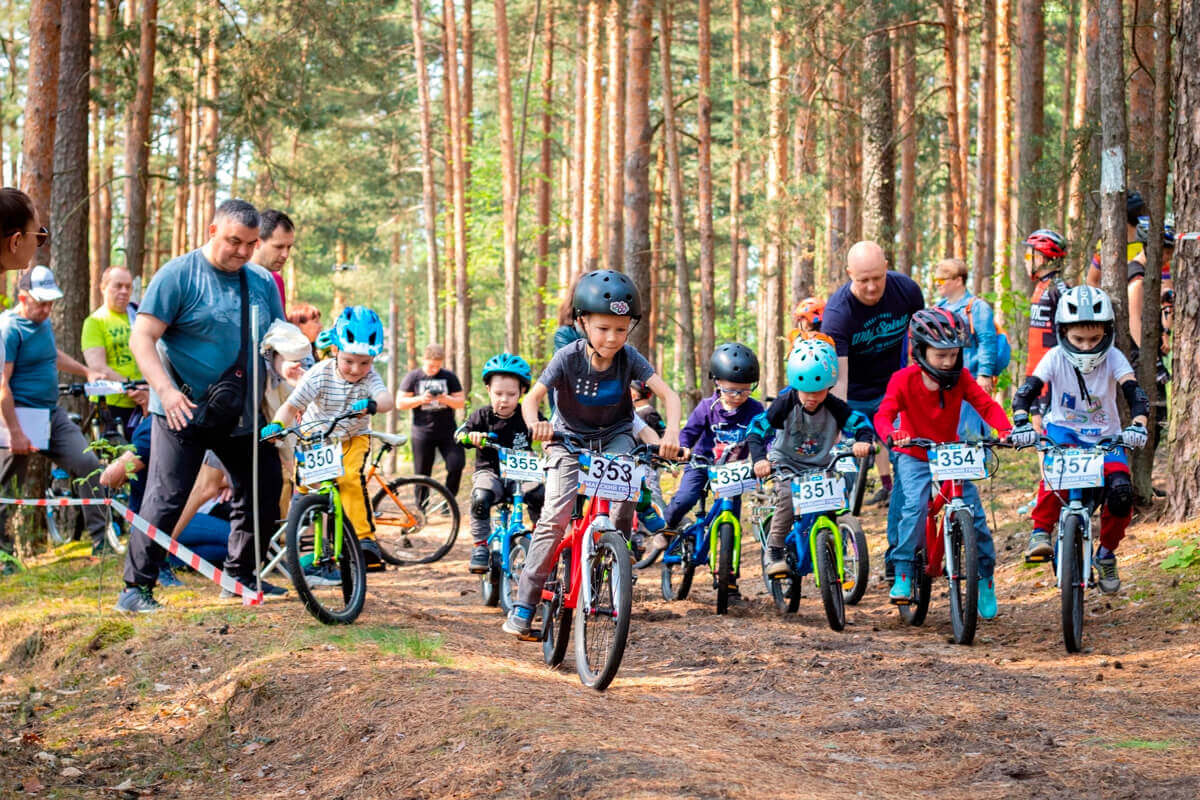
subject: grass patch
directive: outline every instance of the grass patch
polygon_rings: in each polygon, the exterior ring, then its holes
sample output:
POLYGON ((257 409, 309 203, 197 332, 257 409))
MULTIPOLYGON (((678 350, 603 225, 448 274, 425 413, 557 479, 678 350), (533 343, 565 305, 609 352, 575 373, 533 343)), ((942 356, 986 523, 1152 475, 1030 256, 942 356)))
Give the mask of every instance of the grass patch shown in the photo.
POLYGON ((125 641, 133 637, 135 633, 134 626, 126 620, 109 618, 102 621, 97 626, 93 634, 87 641, 85 647, 89 652, 97 652, 111 646, 125 641))
POLYGON ((1089 739, 1086 743, 1099 745, 1111 749, 1126 749, 1156 751, 1165 751, 1183 746, 1187 743, 1177 740, 1158 740, 1135 738, 1127 739, 1115 740, 1089 739))
POLYGON ((353 651, 365 646, 374 646, 381 653, 391 655, 401 655, 417 659, 434 661, 440 664, 448 664, 450 659, 440 652, 443 638, 439 635, 429 635, 413 630, 380 625, 357 625, 350 627, 330 628, 323 626, 306 629, 302 635, 309 643, 331 644, 345 651, 353 651))

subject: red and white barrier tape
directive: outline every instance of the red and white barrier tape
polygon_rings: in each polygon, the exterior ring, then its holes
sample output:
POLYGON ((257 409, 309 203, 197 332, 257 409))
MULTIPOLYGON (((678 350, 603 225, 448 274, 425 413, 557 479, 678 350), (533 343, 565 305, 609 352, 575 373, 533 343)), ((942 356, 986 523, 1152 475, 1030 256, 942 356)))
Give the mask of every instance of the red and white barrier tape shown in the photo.
POLYGON ((0 505, 50 507, 95 505, 110 506, 136 530, 146 535, 170 554, 223 588, 241 597, 244 605, 262 604, 263 595, 252 587, 247 586, 205 560, 139 516, 119 501, 112 499, 87 499, 65 498, 18 499, 0 498, 0 505))

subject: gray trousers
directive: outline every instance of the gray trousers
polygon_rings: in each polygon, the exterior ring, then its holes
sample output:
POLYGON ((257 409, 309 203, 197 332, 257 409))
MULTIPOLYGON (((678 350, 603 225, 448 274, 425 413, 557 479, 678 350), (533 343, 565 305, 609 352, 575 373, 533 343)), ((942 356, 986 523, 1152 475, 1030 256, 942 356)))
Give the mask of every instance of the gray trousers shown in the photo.
MULTIPOLYGON (((88 441, 78 426, 71 421, 66 411, 56 406, 50 413, 50 439, 49 448, 40 452, 75 479, 87 478, 81 483, 72 482, 73 492, 82 499, 103 497, 99 485, 99 472, 101 465, 97 456, 87 449, 88 441)), ((28 460, 27 455, 13 455, 10 449, 0 450, 0 484, 6 484, 15 475, 19 485, 24 483, 28 460)), ((89 505, 82 508, 84 523, 95 542, 103 539, 107 515, 103 506, 89 505)), ((4 521, 0 518, 0 532, 4 521)))
MULTIPOLYGON (((512 498, 516 482, 503 480, 495 473, 485 470, 475 470, 472 477, 472 489, 490 491, 495 503, 506 497, 512 498)), ((524 509, 523 513, 526 525, 537 522, 543 504, 544 492, 542 485, 534 482, 524 482, 522 485, 524 509)), ((491 506, 478 514, 474 495, 471 499, 471 515, 470 525, 473 542, 476 546, 486 543, 492 532, 491 506)))
MULTIPOLYGON (((542 588, 553 569, 555 551, 570 523, 578 492, 579 480, 578 456, 567 452, 564 448, 551 444, 546 449, 548 465, 545 499, 540 518, 532 536, 518 588, 518 604, 533 608, 540 604, 542 588)), ((610 508, 610 517, 615 526, 627 535, 630 533, 636 508, 636 500, 629 502, 613 502, 610 508)), ((603 451, 613 453, 630 452, 635 444, 633 438, 626 434, 619 434, 603 444, 603 451)))
POLYGON ((792 528, 795 520, 794 516, 791 483, 787 480, 775 480, 775 510, 771 520, 768 538, 768 547, 785 548, 786 539, 792 528))

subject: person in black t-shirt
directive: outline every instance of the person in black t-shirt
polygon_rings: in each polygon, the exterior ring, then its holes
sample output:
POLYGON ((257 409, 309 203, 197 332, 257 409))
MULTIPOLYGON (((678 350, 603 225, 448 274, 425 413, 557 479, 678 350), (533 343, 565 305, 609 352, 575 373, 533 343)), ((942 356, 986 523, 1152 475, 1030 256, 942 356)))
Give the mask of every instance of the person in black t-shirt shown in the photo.
POLYGON ((408 373, 400 383, 397 409, 412 409, 411 440, 415 473, 422 475, 431 475, 436 453, 440 451, 447 470, 446 486, 452 495, 457 496, 466 455, 454 438, 455 410, 465 407, 465 397, 461 383, 455 374, 443 368, 445 353, 440 344, 430 344, 425 349, 422 367, 408 373))
MULTIPOLYGON (((531 382, 531 368, 523 358, 509 353, 502 353, 490 358, 482 370, 482 378, 488 389, 490 404, 475 411, 457 432, 458 437, 465 434, 478 449, 472 481, 471 509, 471 528, 474 544, 469 567, 471 573, 482 574, 488 571, 490 563, 487 541, 491 531, 490 514, 493 506, 514 494, 513 481, 502 481, 500 475, 499 453, 494 449, 480 447, 486 440, 499 447, 523 450, 531 447, 530 432, 519 410, 521 396, 529 389, 531 382)), ((529 511, 530 521, 536 525, 544 499, 544 486, 527 482, 523 487, 524 502, 529 511)))

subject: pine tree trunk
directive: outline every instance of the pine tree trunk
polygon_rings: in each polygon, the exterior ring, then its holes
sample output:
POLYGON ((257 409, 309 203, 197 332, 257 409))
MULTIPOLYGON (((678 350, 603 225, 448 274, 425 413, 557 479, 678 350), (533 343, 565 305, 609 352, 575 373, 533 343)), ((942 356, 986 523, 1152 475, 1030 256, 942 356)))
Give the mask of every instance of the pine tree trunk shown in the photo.
POLYGON ((664 337, 665 320, 669 319, 667 307, 671 293, 662 278, 663 272, 663 236, 666 159, 665 135, 659 139, 656 155, 655 179, 653 185, 653 224, 651 245, 650 276, 651 292, 654 298, 651 308, 650 338, 647 357, 660 373, 665 369, 665 358, 661 348, 664 337))
POLYGON ((541 357, 545 338, 542 334, 546 319, 545 299, 549 274, 552 201, 553 140, 554 40, 554 0, 548 0, 542 33, 541 94, 542 109, 540 117, 541 137, 539 148, 539 171, 536 195, 537 238, 536 242, 537 262, 535 269, 536 295, 534 299, 534 321, 538 332, 533 351, 537 357, 541 357))
POLYGON ((189 250, 200 247, 203 239, 203 224, 202 220, 204 201, 202 127, 204 96, 204 72, 205 68, 204 47, 205 28, 202 10, 205 0, 196 0, 196 11, 194 17, 195 28, 193 37, 195 58, 192 78, 193 88, 192 98, 191 141, 191 164, 189 169, 191 201, 189 219, 189 250))
POLYGON ((575 46, 574 114, 572 130, 572 181, 571 248, 571 276, 578 275, 584 268, 585 166, 588 106, 587 102, 588 72, 587 50, 588 20, 588 7, 586 3, 576 2, 577 12, 575 46))
POLYGON ((995 135, 996 97, 995 90, 996 56, 994 44, 995 0, 982 0, 980 25, 982 58, 979 84, 977 141, 977 181, 973 259, 972 290, 977 296, 992 292, 992 270, 995 256, 994 203, 995 135))
MULTIPOLYGON (((699 100, 698 105, 698 175, 697 185, 699 226, 700 334, 700 357, 708 358, 715 348, 715 267, 712 184, 712 108, 711 85, 711 0, 699 0, 698 17, 699 100)), ((709 394, 713 388, 706 370, 701 373, 703 394, 709 394)))
POLYGON ((916 254, 917 236, 915 220, 916 196, 916 165, 918 148, 915 116, 917 85, 917 70, 915 46, 916 31, 911 27, 900 31, 901 47, 901 63, 899 67, 901 77, 899 81, 901 138, 901 181, 900 194, 901 240, 896 269, 911 276, 916 254))
MULTIPOLYGON (((202 114, 200 148, 203 158, 201 165, 201 176, 203 183, 203 200, 198 221, 198 231, 204 231, 214 215, 217 181, 217 168, 219 152, 219 72, 220 68, 218 44, 220 33, 219 15, 223 13, 217 2, 213 2, 209 17, 211 28, 208 33, 205 54, 204 83, 204 105, 201 110, 202 114)), ((207 237, 201 232, 199 236, 201 241, 207 237)))
POLYGON ((787 171, 786 99, 788 92, 785 57, 786 37, 784 30, 784 11, 781 3, 773 2, 771 8, 771 26, 769 55, 768 134, 766 189, 766 204, 768 209, 766 255, 761 277, 766 286, 765 307, 759 312, 766 322, 760 346, 761 361, 766 367, 763 385, 764 395, 774 395, 783 384, 780 367, 783 360, 780 335, 782 319, 778 311, 783 304, 783 276, 786 271, 784 234, 786 219, 784 182, 787 171))
POLYGON ((1073 77, 1075 66, 1075 52, 1077 36, 1079 0, 1071 0, 1067 9, 1067 28, 1064 40, 1063 73, 1063 95, 1059 149, 1063 159, 1063 163, 1058 190, 1056 229, 1061 232, 1065 232, 1067 228, 1068 195, 1071 171, 1070 148, 1071 118, 1069 110, 1073 108, 1073 77))
MULTIPOLYGON (((441 334, 446 356, 446 364, 456 365, 455 329, 456 295, 450 288, 455 286, 455 272, 457 263, 456 232, 457 195, 455 187, 457 164, 455 149, 454 121, 458 114, 456 104, 452 103, 451 82, 451 51, 457 49, 457 41, 452 43, 448 36, 448 26, 442 22, 442 82, 444 142, 443 149, 444 174, 443 179, 443 193, 446 198, 443 248, 445 255, 439 270, 445 272, 438 284, 444 288, 442 304, 441 334)), ((457 82, 457 69, 453 74, 457 82)))
MULTIPOLYGON (((30 196, 43 223, 50 222, 51 198, 53 179, 55 132, 58 106, 60 32, 61 13, 59 0, 32 0, 30 6, 28 80, 23 137, 20 188, 30 196)), ((36 258, 38 264, 49 263, 50 253, 47 245, 39 248, 36 258)))
MULTIPOLYGON (((1012 286, 1009 265, 1018 249, 1014 245, 1014 233, 1012 223, 1011 208, 1012 140, 1011 120, 1013 120, 1010 21, 1013 0, 997 0, 995 23, 997 62, 996 85, 996 169, 995 173, 996 207, 995 211, 997 248, 993 274, 1001 294, 1012 286)), ((1024 326, 1012 325, 1009 333, 1014 339, 1014 350, 1019 352, 1027 334, 1019 330, 1024 326)), ((1001 296, 997 298, 995 309, 998 325, 1004 325, 1006 316, 1001 296)))
MULTIPOLYGON (((848 98, 845 76, 840 63, 830 66, 829 85, 834 107, 827 116, 827 141, 841 143, 835 147, 826 147, 827 198, 826 202, 828 239, 826 260, 829 288, 843 275, 848 244, 847 240, 848 228, 846 192, 851 179, 846 170, 846 158, 842 150, 846 148, 848 142, 842 121, 848 98)), ((836 53, 842 52, 842 45, 830 30, 831 25, 825 25, 825 44, 827 52, 836 53)), ((842 3, 835 1, 833 20, 845 19, 845 11, 842 3)), ((759 307, 759 319, 763 319, 763 309, 759 307)))
POLYGON ((1129 3, 1130 47, 1129 73, 1127 80, 1129 150, 1127 154, 1129 187, 1144 194, 1152 179, 1152 153, 1155 139, 1154 92, 1154 77, 1150 72, 1153 63, 1155 39, 1153 21, 1155 5, 1154 0, 1135 0, 1129 3))
POLYGON ((895 227, 895 160, 891 79, 891 50, 889 37, 884 29, 889 21, 880 4, 869 4, 869 24, 874 33, 867 37, 863 79, 863 174, 864 178, 863 227, 864 238, 879 243, 884 250, 890 264, 893 260, 893 242, 895 227))
POLYGON ((434 158, 432 136, 432 112, 425 49, 423 10, 424 0, 413 0, 412 11, 412 25, 418 86, 422 178, 423 226, 426 256, 426 308, 427 339, 432 342, 439 339, 439 316, 438 301, 440 290, 440 274, 438 257, 436 188, 434 174, 434 158))
POLYGON ((501 159, 501 188, 505 293, 505 349, 512 354, 520 351, 520 314, 519 255, 517 237, 517 171, 513 125, 511 74, 509 59, 509 35, 505 0, 495 0, 496 53, 501 159))
POLYGON ((91 43, 89 65, 89 89, 91 96, 89 111, 91 130, 91 149, 89 155, 89 215, 90 239, 89 252, 93 255, 89 260, 89 303, 91 308, 98 308, 102 300, 100 285, 103 269, 100 263, 100 249, 102 236, 100 228, 99 191, 103 176, 101 167, 102 125, 102 113, 97 100, 100 96, 100 61, 99 57, 100 43, 99 36, 100 0, 91 0, 89 11, 89 28, 91 43))
POLYGON ((624 178, 623 169, 625 158, 625 95, 626 89, 624 41, 625 0, 608 0, 606 19, 608 74, 606 85, 607 127, 606 218, 606 268, 623 270, 624 248, 624 178))
POLYGON ((1074 139, 1070 144, 1069 154, 1071 161, 1067 193, 1066 225, 1063 231, 1073 245, 1079 238, 1084 206, 1084 199, 1081 192, 1081 179, 1086 151, 1083 147, 1082 132, 1088 121, 1088 96, 1089 66, 1088 51, 1094 47, 1098 32, 1098 25, 1093 0, 1083 0, 1080 4, 1080 18, 1078 28, 1078 40, 1075 52, 1074 87, 1071 114, 1071 123, 1074 139))
POLYGON ((960 181, 963 188, 962 202, 958 209, 959 217, 958 226, 962 234, 962 258, 967 259, 967 244, 969 235, 970 185, 969 155, 970 149, 970 111, 971 81, 969 47, 970 39, 968 0, 954 0, 956 21, 955 54, 956 80, 955 84, 956 116, 958 124, 958 162, 961 173, 960 181))
POLYGON ((742 191, 742 119, 743 109, 742 86, 742 35, 743 21, 742 0, 731 0, 731 82, 732 102, 730 160, 729 221, 730 261, 730 285, 729 318, 736 321, 739 304, 745 296, 745 280, 740 269, 741 260, 739 256, 741 247, 742 227, 741 195, 742 191))
POLYGON ((962 163, 965 157, 959 136, 960 129, 958 115, 957 21, 955 7, 956 0, 943 0, 941 12, 944 27, 943 46, 947 82, 946 101, 946 128, 944 157, 949 171, 949 188, 950 206, 947 210, 952 228, 952 236, 947 254, 951 257, 964 257, 966 253, 966 240, 967 232, 964 224, 966 199, 963 179, 964 171, 962 163))
POLYGON ((172 255, 177 257, 188 251, 188 213, 190 180, 189 176, 190 154, 190 136, 191 130, 189 105, 186 99, 181 99, 176 113, 177 135, 177 154, 172 239, 172 255))
POLYGON ((150 180, 150 206, 151 244, 144 271, 148 281, 156 273, 161 261, 162 216, 163 196, 165 188, 161 180, 157 181, 150 180))
POLYGON ((129 110, 125 145, 126 197, 126 226, 125 249, 126 268, 130 271, 135 281, 141 277, 145 258, 146 216, 148 185, 150 118, 154 88, 154 68, 156 52, 158 0, 144 0, 140 12, 140 35, 137 84, 134 101, 129 110))
POLYGON ((655 322, 655 295, 651 281, 650 202, 649 170, 653 132, 649 111, 650 71, 653 43, 653 0, 631 0, 625 101, 624 226, 625 241, 624 266, 651 312, 646 321, 634 328, 630 335, 630 343, 642 353, 648 355, 655 322))
MULTIPOLYGON (((1042 158, 1042 141, 1044 134, 1044 65, 1045 57, 1043 0, 1018 0, 1019 87, 1017 93, 1018 160, 1017 177, 1018 200, 1017 221, 1018 233, 1022 238, 1041 226, 1041 199, 1040 182, 1044 176, 1039 174, 1042 158)), ((1022 257, 1010 259, 1012 287, 1020 295, 1028 295, 1031 287, 1030 279, 1022 257)))
MULTIPOLYGON (((816 89, 815 64, 809 59, 801 59, 799 64, 793 67, 794 79, 793 96, 797 105, 792 130, 792 166, 795 198, 803 198, 817 175, 816 127, 817 123, 814 100, 816 89)), ((813 294, 815 257, 815 227, 807 214, 796 214, 793 230, 790 306, 794 307, 806 297, 813 294)))
POLYGON ((603 62, 600 44, 602 20, 601 0, 587 0, 586 69, 586 116, 584 136, 585 147, 583 168, 584 180, 584 204, 582 226, 582 268, 586 271, 598 269, 602 261, 601 242, 603 178, 602 172, 603 166, 601 149, 603 104, 602 87, 603 62))
POLYGON ((660 11, 660 31, 659 40, 664 136, 671 200, 677 297, 677 309, 675 335, 683 376, 682 394, 690 395, 693 403, 697 402, 697 370, 695 356, 695 331, 693 319, 689 268, 687 258, 686 239, 687 235, 682 177, 678 150, 671 55, 672 0, 665 0, 660 11))
MULTIPOLYGON (((455 256, 455 288, 456 302, 454 316, 454 369, 466 391, 470 391, 471 380, 470 367, 468 262, 466 227, 466 187, 468 176, 465 152, 467 145, 467 117, 460 88, 457 53, 457 34, 453 0, 444 0, 444 22, 447 34, 446 69, 449 75, 453 169, 455 256)), ((464 32, 470 28, 465 25, 464 32)))
MULTIPOLYGON (((1167 495, 1171 520, 1181 522, 1200 515, 1200 434, 1200 292, 1181 291, 1176 294, 1172 362, 1175 369, 1170 411, 1169 456, 1167 495)), ((1200 231, 1200 122, 1200 71, 1190 67, 1200 63, 1200 2, 1181 3, 1177 27, 1178 61, 1182 68, 1175 71, 1174 94, 1176 109, 1174 164, 1174 195, 1177 227, 1180 231, 1200 231)), ((1177 287, 1200 287, 1200 248, 1195 241, 1179 245, 1173 259, 1173 277, 1177 287)))
POLYGON ((559 160, 559 222, 557 238, 558 246, 558 291, 560 295, 565 292, 571 281, 572 269, 572 257, 574 245, 571 236, 572 225, 569 212, 572 208, 574 195, 572 179, 571 158, 565 154, 559 160))
POLYGON ((1100 108, 1102 137, 1101 194, 1101 287, 1109 294, 1114 310, 1116 330, 1116 347, 1128 354, 1132 342, 1129 332, 1126 269, 1126 187, 1125 183, 1127 140, 1124 71, 1124 57, 1122 0, 1100 0, 1100 108))

